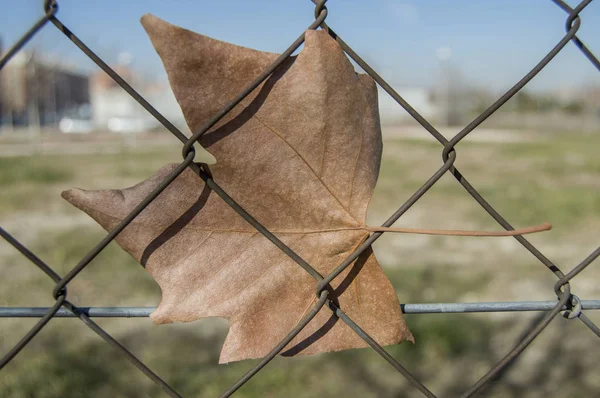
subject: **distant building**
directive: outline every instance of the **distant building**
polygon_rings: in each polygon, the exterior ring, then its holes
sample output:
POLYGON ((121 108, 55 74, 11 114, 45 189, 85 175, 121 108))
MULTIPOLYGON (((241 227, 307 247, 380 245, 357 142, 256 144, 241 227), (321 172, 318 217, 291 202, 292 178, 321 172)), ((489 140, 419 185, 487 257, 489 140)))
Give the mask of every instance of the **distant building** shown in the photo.
MULTIPOLYGON (((122 88, 109 76, 104 71, 100 70, 92 75, 90 81, 90 92, 93 120, 94 125, 97 129, 106 131, 111 123, 111 121, 113 125, 115 120, 132 119, 139 119, 145 117, 143 108, 122 88)), ((139 86, 131 69, 126 66, 119 65, 112 68, 124 79, 134 86, 139 86)))
MULTIPOLYGON (((431 100, 431 96, 428 89, 420 87, 412 87, 393 85, 394 90, 418 112, 427 119, 434 118, 438 115, 435 105, 431 100)), ((401 124, 412 120, 411 116, 389 95, 383 89, 379 88, 378 96, 379 98, 379 108, 381 121, 382 125, 388 125, 401 124)))
POLYGON ((90 99, 88 78, 86 74, 58 62, 43 58, 35 53, 21 51, 13 57, 9 63, 0 72, 0 102, 2 103, 0 117, 3 125, 37 125, 41 126, 56 124, 63 116, 84 113, 87 107, 89 114, 89 107, 90 99))
MULTIPOLYGON (((146 131, 155 128, 159 125, 155 118, 146 111, 142 106, 111 78, 101 70, 92 75, 90 82, 90 93, 93 121, 95 129, 120 133, 133 133, 146 131)), ((112 68, 160 112, 171 121, 178 121, 182 119, 181 111, 168 84, 159 84, 143 78, 127 65, 117 65, 112 68)))

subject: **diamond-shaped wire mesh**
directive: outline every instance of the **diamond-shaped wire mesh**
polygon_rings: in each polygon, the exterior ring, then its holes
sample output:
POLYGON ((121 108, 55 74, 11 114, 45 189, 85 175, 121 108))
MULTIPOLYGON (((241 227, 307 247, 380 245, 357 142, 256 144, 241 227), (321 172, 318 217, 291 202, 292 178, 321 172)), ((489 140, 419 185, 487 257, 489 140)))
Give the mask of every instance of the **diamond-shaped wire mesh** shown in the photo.
MULTIPOLYGON (((120 224, 103 239, 70 271, 62 277, 1 227, 0 235, 52 279, 55 283, 53 294, 56 303, 42 315, 39 321, 0 361, 0 369, 13 359, 59 311, 67 311, 77 317, 109 344, 117 349, 149 378, 162 387, 167 394, 174 397, 180 396, 175 390, 90 318, 88 309, 77 307, 67 299, 67 286, 108 244, 186 168, 192 169, 236 212, 311 275, 316 281, 315 287, 318 300, 314 306, 298 324, 270 353, 244 375, 221 396, 229 396, 247 382, 283 349, 311 320, 325 306, 354 331, 426 397, 436 397, 433 393, 367 334, 328 297, 328 284, 351 264, 365 250, 384 233, 373 232, 368 239, 328 275, 323 276, 236 203, 212 178, 202 163, 195 163, 194 143, 260 84, 304 42, 304 33, 266 70, 190 137, 188 138, 154 108, 57 18, 58 6, 56 0, 45 0, 45 15, 0 59, 0 70, 34 36, 50 22, 57 28, 183 144, 182 154, 183 160, 154 191, 147 196, 120 224)), ((506 230, 513 230, 512 226, 489 204, 454 165, 457 158, 456 145, 496 111, 520 90, 536 75, 572 40, 590 62, 600 71, 600 62, 576 35, 581 25, 579 14, 593 0, 584 0, 574 8, 559 0, 552 1, 568 14, 566 22, 566 34, 544 58, 515 85, 451 139, 447 139, 411 106, 325 23, 328 11, 325 5, 326 0, 312 0, 315 5, 315 19, 307 29, 325 29, 339 44, 343 50, 428 132, 442 145, 442 165, 382 226, 389 227, 411 208, 445 173, 450 173, 483 209, 506 230)), ((582 271, 600 255, 600 246, 566 274, 522 235, 514 238, 559 279, 554 286, 557 302, 514 348, 468 390, 461 397, 473 396, 494 379, 536 338, 562 310, 567 318, 577 318, 600 338, 600 329, 585 315, 581 300, 571 293, 569 281, 582 271)))

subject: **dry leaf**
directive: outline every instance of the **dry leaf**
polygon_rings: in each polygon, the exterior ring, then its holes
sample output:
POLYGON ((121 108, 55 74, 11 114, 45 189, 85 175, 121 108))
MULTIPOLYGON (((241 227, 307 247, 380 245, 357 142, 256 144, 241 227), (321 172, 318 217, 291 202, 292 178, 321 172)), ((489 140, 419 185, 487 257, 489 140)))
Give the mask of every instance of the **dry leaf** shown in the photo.
MULTIPOLYGON (((353 228, 365 226, 366 211, 379 173, 382 146, 375 84, 369 76, 357 73, 337 43, 325 31, 306 31, 306 42, 299 56, 291 58, 199 141, 218 161, 210 168, 215 179, 239 204, 324 276, 365 240, 369 232, 353 228)), ((150 317, 158 324, 217 316, 230 319, 230 330, 221 352, 220 363, 265 356, 296 324, 315 303, 315 280, 246 222, 204 184, 194 172, 187 169, 116 238, 117 243, 148 269, 163 291, 162 301, 150 317)), ((165 65, 170 83, 193 132, 273 62, 277 55, 227 44, 169 24, 147 14, 141 20, 165 65)), ((332 283, 339 306, 382 346, 413 339, 403 319, 396 294, 370 249, 365 252, 332 283)), ((113 229, 176 165, 165 166, 145 182, 123 190, 98 191, 68 190, 62 196, 92 217, 107 230, 113 229)), ((284 349, 284 355, 307 354, 363 347, 367 344, 325 306, 301 333, 284 349)))

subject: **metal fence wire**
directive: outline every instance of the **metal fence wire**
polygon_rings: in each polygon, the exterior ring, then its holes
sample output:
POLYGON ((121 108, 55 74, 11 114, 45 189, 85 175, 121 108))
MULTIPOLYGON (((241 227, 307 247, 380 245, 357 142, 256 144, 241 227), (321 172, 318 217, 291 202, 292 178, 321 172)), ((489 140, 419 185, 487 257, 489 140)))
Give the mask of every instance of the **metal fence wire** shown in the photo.
MULTIPOLYGON (((13 359, 53 317, 76 316, 109 344, 124 354, 128 360, 172 397, 181 397, 176 391, 90 318, 96 314, 104 316, 147 316, 150 311, 137 309, 100 309, 77 307, 67 299, 67 286, 108 244, 186 168, 190 168, 236 212, 311 275, 316 280, 315 289, 319 299, 312 309, 267 356, 245 374, 221 396, 230 396, 265 366, 301 331, 322 308, 326 307, 354 331, 426 397, 437 397, 365 332, 328 297, 328 284, 351 264, 365 250, 384 233, 375 232, 347 258, 328 275, 323 276, 250 215, 213 180, 205 164, 194 162, 195 154, 194 143, 259 85, 304 42, 304 34, 300 35, 281 55, 276 61, 189 138, 164 117, 60 21, 57 16, 58 5, 56 0, 45 0, 44 5, 45 14, 0 60, 0 70, 33 37, 50 22, 167 129, 183 143, 182 155, 183 160, 154 191, 147 196, 116 228, 107 235, 65 276, 60 275, 2 228, 0 235, 56 283, 52 293, 55 300, 53 307, 41 309, 9 308, 1 316, 29 316, 42 318, 0 361, 0 369, 13 359)), ((578 14, 593 1, 583 0, 574 9, 561 0, 551 0, 567 14, 565 35, 543 59, 515 85, 451 139, 447 139, 410 105, 345 42, 325 22, 328 12, 324 0, 311 0, 315 5, 314 20, 307 29, 324 29, 335 39, 348 56, 365 71, 428 132, 441 144, 443 164, 382 226, 391 226, 412 206, 446 173, 450 173, 488 214, 506 230, 513 230, 512 226, 489 204, 454 165, 457 157, 455 146, 535 77, 571 40, 600 72, 600 62, 576 35, 582 23, 578 14)), ((460 304, 460 311, 543 310, 548 311, 513 349, 461 396, 472 397, 501 373, 548 325, 560 313, 570 319, 578 319, 600 338, 600 329, 585 314, 583 309, 600 308, 600 300, 583 301, 571 293, 569 281, 581 272, 600 255, 600 246, 566 274, 523 236, 513 237, 558 278, 554 286, 557 302, 540 303, 525 302, 502 305, 501 303, 474 303, 470 307, 460 304)), ((452 303, 445 309, 435 306, 403 304, 404 312, 418 313, 431 312, 453 312, 452 303)))

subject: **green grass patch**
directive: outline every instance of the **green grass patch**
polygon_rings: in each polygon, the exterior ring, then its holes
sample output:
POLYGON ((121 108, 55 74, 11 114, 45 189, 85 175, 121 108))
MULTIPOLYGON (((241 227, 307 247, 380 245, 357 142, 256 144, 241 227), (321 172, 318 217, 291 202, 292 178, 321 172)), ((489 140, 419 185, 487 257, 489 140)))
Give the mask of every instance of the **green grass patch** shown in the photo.
POLYGON ((5 190, 7 185, 20 184, 53 184, 67 181, 73 177, 74 173, 68 166, 61 162, 55 162, 51 159, 44 157, 39 157, 33 156, 31 157, 14 157, 0 158, 0 184, 5 190))

